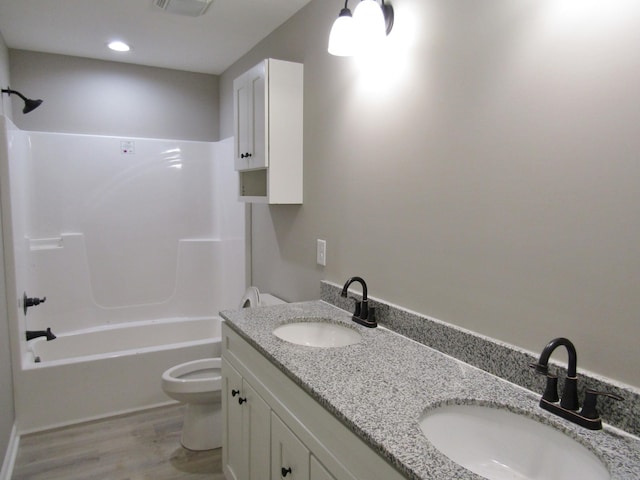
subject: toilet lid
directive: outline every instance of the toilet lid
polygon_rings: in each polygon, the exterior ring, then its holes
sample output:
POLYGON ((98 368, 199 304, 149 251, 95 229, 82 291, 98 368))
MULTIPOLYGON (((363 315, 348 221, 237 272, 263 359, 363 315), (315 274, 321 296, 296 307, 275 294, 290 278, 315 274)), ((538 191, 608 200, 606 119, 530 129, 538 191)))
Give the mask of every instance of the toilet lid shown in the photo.
POLYGON ((240 302, 240 308, 249 308, 258 307, 260 304, 260 296, 258 288, 254 286, 250 286, 246 291, 240 302))

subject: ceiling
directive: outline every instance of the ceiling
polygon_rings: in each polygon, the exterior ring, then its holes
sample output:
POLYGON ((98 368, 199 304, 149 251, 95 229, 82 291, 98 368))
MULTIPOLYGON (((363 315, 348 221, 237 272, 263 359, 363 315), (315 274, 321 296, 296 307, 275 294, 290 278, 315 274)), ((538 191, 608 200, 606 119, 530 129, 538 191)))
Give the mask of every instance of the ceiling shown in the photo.
POLYGON ((170 14, 153 5, 153 0, 0 0, 0 30, 8 48, 68 55, 213 74, 221 73, 311 0, 214 0, 204 16, 192 17, 170 14), (125 41, 133 47, 128 53, 111 52, 105 45, 115 39, 125 41))

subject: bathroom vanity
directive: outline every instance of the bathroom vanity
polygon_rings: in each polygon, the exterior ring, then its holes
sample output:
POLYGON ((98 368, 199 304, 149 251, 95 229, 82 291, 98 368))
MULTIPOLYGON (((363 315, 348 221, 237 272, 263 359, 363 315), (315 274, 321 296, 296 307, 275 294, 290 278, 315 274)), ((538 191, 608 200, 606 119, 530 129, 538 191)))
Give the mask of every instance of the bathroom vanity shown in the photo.
MULTIPOLYGON (((350 313, 322 301, 223 312, 223 413, 225 420, 223 439, 223 467, 227 480, 262 479, 342 479, 393 480, 401 478, 475 480, 482 478, 444 455, 427 439, 420 426, 421 417, 442 407, 454 405, 470 405, 504 410, 552 427, 603 466, 604 478, 623 480, 640 477, 640 439, 609 428, 595 432, 580 428, 538 408, 539 393, 524 389, 384 328, 365 328, 352 322, 350 313), (299 345, 278 337, 272 331, 291 322, 330 322, 356 331, 360 340, 342 347, 321 348, 299 345)), ((579 459, 567 458, 565 469, 578 468, 579 459)))
POLYGON ((405 478, 377 455, 359 438, 306 393, 279 369, 225 324, 223 331, 223 415, 225 419, 223 439, 223 469, 228 480, 265 479, 265 472, 271 471, 270 479, 293 478, 297 480, 362 479, 384 479, 391 480, 405 478))

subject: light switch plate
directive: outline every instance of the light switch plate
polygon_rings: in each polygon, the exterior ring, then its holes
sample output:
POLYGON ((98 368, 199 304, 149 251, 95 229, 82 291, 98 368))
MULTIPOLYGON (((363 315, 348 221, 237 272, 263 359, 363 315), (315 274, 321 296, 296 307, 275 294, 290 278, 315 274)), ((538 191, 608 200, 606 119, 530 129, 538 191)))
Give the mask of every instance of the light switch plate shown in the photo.
POLYGON ((317 239, 317 264, 322 266, 326 266, 326 242, 325 240, 317 239))

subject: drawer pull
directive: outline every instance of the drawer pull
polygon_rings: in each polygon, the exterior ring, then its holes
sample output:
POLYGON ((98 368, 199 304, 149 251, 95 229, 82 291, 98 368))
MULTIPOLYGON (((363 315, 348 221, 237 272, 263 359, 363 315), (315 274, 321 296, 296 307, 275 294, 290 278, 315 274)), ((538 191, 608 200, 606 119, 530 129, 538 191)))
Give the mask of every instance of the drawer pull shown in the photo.
POLYGON ((291 467, 290 467, 286 469, 283 466, 281 469, 281 473, 282 477, 286 477, 288 474, 292 473, 292 471, 291 467))

